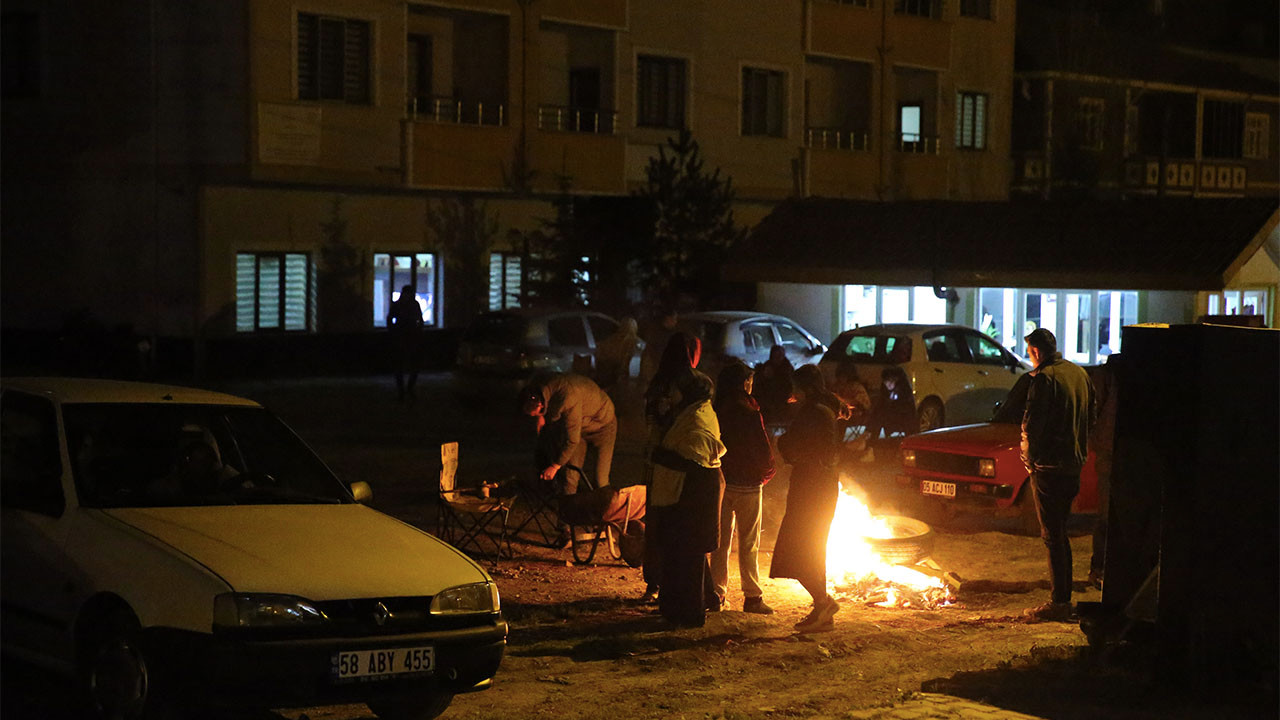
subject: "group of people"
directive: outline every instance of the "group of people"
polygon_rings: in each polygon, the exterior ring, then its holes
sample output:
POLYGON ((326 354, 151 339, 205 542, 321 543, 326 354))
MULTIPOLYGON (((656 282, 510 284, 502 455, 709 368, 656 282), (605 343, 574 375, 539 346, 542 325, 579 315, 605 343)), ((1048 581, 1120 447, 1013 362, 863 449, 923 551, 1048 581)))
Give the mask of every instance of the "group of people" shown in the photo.
MULTIPOLYGON (((727 605, 729 555, 735 537, 745 612, 773 614, 763 596, 758 565, 764 485, 775 475, 774 454, 759 403, 753 394, 756 370, 737 360, 723 367, 714 381, 698 369, 702 342, 688 333, 671 331, 643 396, 649 433, 645 558, 646 601, 657 599, 660 614, 674 626, 703 626, 708 611, 718 611, 727 605)), ((840 441, 839 423, 852 409, 826 388, 817 367, 805 366, 789 377, 788 398, 794 398, 791 426, 777 441, 780 457, 793 466, 787 504, 770 571, 772 578, 795 578, 813 597, 813 610, 795 626, 801 633, 831 629, 839 604, 826 593, 826 541, 838 494, 836 466, 840 441)), ((523 411, 537 419, 540 437, 542 478, 550 480, 562 474, 564 466, 585 461, 587 445, 597 445, 595 475, 600 486, 606 485, 617 426, 615 411, 607 393, 585 376, 566 374, 545 379, 525 391, 523 411)), ((566 478, 561 489, 571 493, 574 482, 566 478)))
MULTIPOLYGON (((715 381, 700 371, 701 340, 687 332, 671 332, 643 396, 648 436, 646 543, 644 562, 645 600, 657 599, 661 615, 677 627, 703 626, 707 614, 726 606, 729 553, 736 536, 744 612, 772 614, 763 597, 758 568, 763 489, 776 470, 764 406, 771 398, 755 382, 771 368, 754 369, 737 360, 724 366, 715 381)), ((854 372, 841 368, 835 385, 845 397, 827 388, 818 366, 805 365, 788 373, 788 427, 777 440, 777 456, 792 466, 785 512, 776 541, 769 577, 796 579, 812 598, 812 611, 794 626, 802 633, 830 630, 840 605, 826 591, 826 544, 839 493, 837 465, 845 427, 859 418, 870 426, 878 421, 854 372)), ((1040 328, 1026 338, 1034 368, 1027 376, 1021 414, 1022 451, 1050 560, 1051 600, 1027 612, 1034 619, 1059 620, 1071 618, 1071 552, 1066 526, 1096 418, 1094 386, 1083 369, 1062 359, 1051 332, 1040 328)), ((618 421, 610 396, 588 377, 561 373, 531 386, 525 390, 523 412, 538 419, 541 477, 562 480, 564 492, 573 492, 577 478, 563 478, 565 466, 582 467, 589 445, 596 447, 595 479, 600 486, 608 485, 618 421)), ((897 377, 883 377, 886 392, 911 392, 897 377)))

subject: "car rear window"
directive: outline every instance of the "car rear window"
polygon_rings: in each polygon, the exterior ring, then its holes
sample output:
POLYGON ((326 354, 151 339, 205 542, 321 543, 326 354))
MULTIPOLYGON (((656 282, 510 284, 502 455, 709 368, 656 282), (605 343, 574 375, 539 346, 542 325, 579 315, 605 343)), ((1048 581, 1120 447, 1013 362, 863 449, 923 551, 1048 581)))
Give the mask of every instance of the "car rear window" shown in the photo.
POLYGON ((511 346, 523 343, 528 329, 528 320, 523 317, 502 313, 482 315, 474 319, 464 332, 463 339, 469 342, 511 346))
POLYGON ((850 334, 844 337, 843 346, 834 348, 838 356, 845 356, 861 362, 900 364, 909 360, 911 355, 911 339, 903 336, 850 334))

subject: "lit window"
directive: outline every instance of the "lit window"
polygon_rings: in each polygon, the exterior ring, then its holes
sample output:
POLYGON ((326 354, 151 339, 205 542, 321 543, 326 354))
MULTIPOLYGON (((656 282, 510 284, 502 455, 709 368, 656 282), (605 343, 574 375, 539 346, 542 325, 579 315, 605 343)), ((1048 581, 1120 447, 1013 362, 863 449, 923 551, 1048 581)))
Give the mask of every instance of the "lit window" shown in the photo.
POLYGON ((400 254, 374 253, 373 317, 374 327, 386 327, 391 306, 400 296, 404 286, 410 286, 421 309, 424 324, 428 326, 436 325, 438 311, 436 278, 437 268, 435 255, 430 253, 400 254))
POLYGON ((985 149, 985 122, 987 98, 986 94, 962 92, 957 95, 956 147, 964 149, 980 150, 985 149))
POLYGON ((314 268, 307 253, 237 253, 236 258, 236 331, 241 332, 270 331, 307 331, 312 325, 312 295, 314 268))
POLYGON ((297 31, 297 79, 299 100, 334 100, 355 104, 367 104, 371 103, 370 82, 371 25, 364 21, 330 17, 299 12, 297 31))
POLYGON ((742 135, 747 136, 762 136, 785 137, 785 74, 777 71, 745 67, 742 72, 742 135))
POLYGON ((520 255, 511 253, 495 252, 490 254, 489 277, 489 310, 498 310, 520 306, 521 288, 521 275, 522 259, 520 255))
POLYGON ((922 139, 921 132, 921 122, 922 108, 918 105, 903 105, 900 110, 900 127, 901 139, 904 144, 918 142, 922 139))
POLYGON ((1245 117, 1243 148, 1243 157, 1250 159, 1267 159, 1269 155, 1269 124, 1270 116, 1263 113, 1247 113, 1245 117))

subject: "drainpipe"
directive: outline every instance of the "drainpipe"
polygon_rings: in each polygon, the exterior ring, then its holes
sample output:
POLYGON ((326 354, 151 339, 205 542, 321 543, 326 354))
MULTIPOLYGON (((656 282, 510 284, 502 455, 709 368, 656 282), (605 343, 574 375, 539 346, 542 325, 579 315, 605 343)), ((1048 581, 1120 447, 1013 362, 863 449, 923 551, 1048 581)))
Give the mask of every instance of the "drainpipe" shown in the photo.
POLYGON ((878 200, 884 200, 887 190, 885 183, 887 148, 889 141, 889 133, 885 127, 885 102, 887 75, 886 69, 887 57, 889 50, 887 46, 887 26, 888 0, 882 0, 880 4, 881 10, 881 37, 878 49, 880 60, 880 78, 877 104, 879 111, 880 140, 879 145, 879 160, 877 170, 877 179, 876 192, 878 200))

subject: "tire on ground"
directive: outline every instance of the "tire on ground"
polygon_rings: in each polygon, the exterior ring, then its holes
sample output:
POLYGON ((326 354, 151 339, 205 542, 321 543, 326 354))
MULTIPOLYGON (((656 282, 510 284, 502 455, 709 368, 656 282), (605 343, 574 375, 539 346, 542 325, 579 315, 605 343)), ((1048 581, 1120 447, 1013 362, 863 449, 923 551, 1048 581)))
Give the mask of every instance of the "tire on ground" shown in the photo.
POLYGON ((935 535, 928 524, 913 518, 902 516, 879 516, 887 522, 893 533, 893 538, 865 538, 868 545, 877 552, 884 562, 899 565, 907 565, 914 564, 932 554, 935 535))

